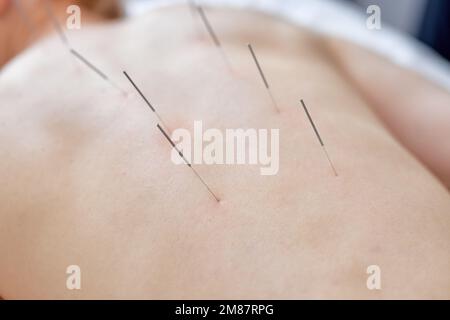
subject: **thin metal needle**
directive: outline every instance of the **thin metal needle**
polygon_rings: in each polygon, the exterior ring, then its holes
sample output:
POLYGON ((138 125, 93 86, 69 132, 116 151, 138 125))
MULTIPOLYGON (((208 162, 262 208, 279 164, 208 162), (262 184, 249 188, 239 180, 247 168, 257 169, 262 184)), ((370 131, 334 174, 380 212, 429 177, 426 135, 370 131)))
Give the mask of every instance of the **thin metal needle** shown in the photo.
POLYGON ((50 0, 45 0, 44 3, 44 7, 46 12, 48 16, 52 22, 55 29, 59 35, 61 39, 61 40, 65 46, 69 47, 69 43, 68 39, 65 34, 62 27, 55 14, 53 10, 49 1, 50 0))
MULTIPOLYGON (((70 52, 71 47, 68 39, 64 31, 64 29, 58 18, 55 13, 50 2, 50 0, 43 0, 44 2, 44 8, 48 17, 51 21, 53 25, 54 28, 58 34, 63 44, 69 51, 70 52)), ((122 91, 117 85, 113 84, 113 86, 117 87, 118 89, 122 91)))
POLYGON ((191 168, 193 172, 207 189, 212 196, 214 197, 217 202, 220 202, 220 200, 211 189, 208 185, 199 174, 193 167, 191 163, 187 160, 181 151, 177 148, 175 144, 169 136, 159 124, 156 124, 158 128, 168 141, 171 145, 177 152, 183 160, 188 167, 191 168))
POLYGON ((125 70, 123 73, 136 90, 145 102, 147 105, 156 116, 161 123, 163 124, 166 129, 168 129, 168 127, 164 122, 159 114, 153 106, 132 79, 125 70))
POLYGON ((195 0, 187 0, 187 2, 194 26, 197 32, 197 34, 200 34, 202 30, 201 31, 200 26, 197 19, 198 18, 197 5, 195 0))
POLYGON ((214 43, 217 47, 221 48, 221 44, 210 23, 205 13, 203 8, 199 5, 196 6, 196 7, 199 14, 204 24, 214 43))
POLYGON ((306 114, 309 120, 318 139, 323 150, 332 169, 336 177, 337 176, 338 176, 337 170, 336 170, 334 165, 331 159, 323 141, 313 120, 303 100, 301 100, 301 103, 306 114))
POLYGON ((211 25, 204 10, 200 5, 194 4, 193 4, 196 8, 203 22, 215 45, 218 49, 222 57, 230 71, 233 72, 233 69, 227 55, 226 54, 219 39, 214 31, 214 30, 211 25))
POLYGON ((71 48, 70 49, 70 53, 72 54, 98 75, 104 80, 108 82, 114 87, 118 90, 124 95, 127 96, 127 92, 120 87, 114 82, 104 73, 95 66, 88 60, 77 51, 75 49, 71 48))
POLYGON ((107 81, 110 79, 101 71, 96 67, 89 61, 85 58, 78 52, 75 49, 71 48, 70 51, 72 54, 87 66, 93 71, 98 74, 101 78, 107 81))
POLYGON ((269 85, 264 73, 262 69, 255 53, 251 44, 248 44, 248 47, 255 63, 257 67, 261 77, 267 90, 272 102, 274 107, 279 114, 280 110, 272 93, 269 85))

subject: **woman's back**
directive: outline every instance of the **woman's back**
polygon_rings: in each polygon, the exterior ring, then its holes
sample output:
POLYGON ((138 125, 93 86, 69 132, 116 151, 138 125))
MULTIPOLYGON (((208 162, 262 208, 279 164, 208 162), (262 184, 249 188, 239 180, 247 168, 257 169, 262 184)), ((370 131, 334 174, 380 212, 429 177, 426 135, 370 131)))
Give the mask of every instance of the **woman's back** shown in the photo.
POLYGON ((162 9, 139 19, 85 30, 71 39, 75 49, 105 73, 127 96, 70 55, 55 37, 37 45, 8 66, 0 78, 0 160, 0 293, 5 299, 24 298, 449 298, 450 289, 450 198, 447 190, 382 126, 359 89, 352 84, 330 51, 326 40, 266 16, 218 10, 208 11, 230 66, 207 35, 200 20, 193 20, 185 7, 162 9), (194 135, 194 121, 225 135, 227 129, 279 130, 279 153, 272 149, 272 160, 280 159, 275 175, 261 175, 261 164, 192 164, 197 172, 220 200, 218 203, 188 166, 173 164, 170 145, 157 127, 158 122, 171 132, 184 127, 194 135), (81 266, 82 291, 66 289, 66 268, 71 265, 81 266), (368 266, 380 266, 382 290, 367 289, 368 266), (272 102, 246 45, 251 42, 277 104, 272 102), (337 173, 336 177, 299 100, 303 99, 337 173), (164 124, 155 115, 121 72, 126 71, 157 111, 164 124))

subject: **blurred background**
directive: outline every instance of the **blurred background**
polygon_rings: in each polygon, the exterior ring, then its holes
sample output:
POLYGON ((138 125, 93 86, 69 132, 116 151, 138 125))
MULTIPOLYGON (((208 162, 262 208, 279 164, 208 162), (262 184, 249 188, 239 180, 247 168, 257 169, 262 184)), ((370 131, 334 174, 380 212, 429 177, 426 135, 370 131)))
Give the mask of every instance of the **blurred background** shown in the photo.
MULTIPOLYGON (((271 0, 281 7, 287 3, 291 6, 295 4, 305 10, 305 3, 310 2, 312 6, 314 2, 331 2, 357 6, 360 6, 361 12, 365 14, 366 8, 370 5, 376 5, 380 6, 382 15, 382 22, 402 32, 414 37, 431 48, 441 56, 450 61, 450 0, 320 0, 271 0)), ((136 7, 144 9, 148 3, 163 2, 160 0, 121 0, 128 5, 131 4, 136 7)), ((241 2, 247 4, 251 1, 249 0, 229 0, 235 4, 241 2)), ((255 4, 271 2, 269 0, 250 0, 255 4)), ((219 3, 224 2, 224 0, 207 0, 208 3, 219 3)), ((196 1, 201 2, 201 0, 196 1)))
POLYGON ((362 6, 366 7, 372 4, 380 5, 383 21, 399 29, 412 35, 432 48, 442 56, 450 60, 450 0, 346 0, 354 2, 362 6))

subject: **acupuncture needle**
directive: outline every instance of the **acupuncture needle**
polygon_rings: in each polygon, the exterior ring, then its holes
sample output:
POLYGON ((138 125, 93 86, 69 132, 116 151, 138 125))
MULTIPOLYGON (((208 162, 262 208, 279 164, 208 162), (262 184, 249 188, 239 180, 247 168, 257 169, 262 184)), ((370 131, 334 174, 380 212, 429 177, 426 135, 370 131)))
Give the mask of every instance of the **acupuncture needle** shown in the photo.
POLYGON ((336 170, 334 165, 330 157, 326 147, 312 118, 310 114, 306 105, 302 99, 301 102, 301 103, 305 112, 314 131, 325 154, 330 165, 336 177, 337 176, 338 176, 337 170, 336 170))
POLYGON ((136 90, 147 105, 156 116, 166 129, 168 129, 168 127, 164 122, 159 114, 147 98, 125 70, 123 73, 135 89, 136 90))
POLYGON ((61 40, 65 46, 69 47, 69 42, 67 37, 64 32, 62 27, 55 14, 53 10, 49 1, 50 0, 44 0, 44 6, 46 13, 51 21, 55 29, 59 35, 61 40))
POLYGON ((193 172, 214 198, 220 204, 220 200, 215 194, 209 186, 200 175, 194 168, 190 162, 185 158, 184 154, 180 151, 172 140, 169 136, 159 124, 157 124, 157 127, 168 141, 171 145, 177 152, 183 160, 185 163, 193 172))
POLYGON ((256 65, 260 75, 266 88, 271 100, 274 107, 277 112, 279 113, 280 111, 271 90, 265 75, 262 69, 258 59, 255 53, 251 44, 249 42, 248 47, 250 52, 256 65))
POLYGON ((127 92, 120 87, 114 82, 104 73, 98 68, 95 66, 88 60, 76 50, 72 48, 70 48, 70 53, 72 54, 79 60, 104 80, 111 84, 114 87, 118 90, 124 95, 127 96, 127 92))
POLYGON ((233 69, 227 55, 226 54, 219 39, 216 34, 202 6, 195 4, 193 4, 196 8, 209 34, 215 45, 218 49, 222 57, 230 71, 233 72, 233 69))

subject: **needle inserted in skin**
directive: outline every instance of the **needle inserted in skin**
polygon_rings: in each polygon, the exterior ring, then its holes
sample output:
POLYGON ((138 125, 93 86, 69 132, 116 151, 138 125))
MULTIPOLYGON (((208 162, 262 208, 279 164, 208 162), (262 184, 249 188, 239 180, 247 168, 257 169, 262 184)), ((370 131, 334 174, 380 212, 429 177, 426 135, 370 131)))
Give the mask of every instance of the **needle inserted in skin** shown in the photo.
POLYGON ((200 5, 193 4, 196 8, 203 22, 215 45, 218 49, 227 66, 232 73, 233 69, 229 60, 224 50, 220 41, 210 23, 203 9, 200 5))
POLYGON ((123 71, 123 73, 136 90, 147 105, 156 116, 158 119, 164 126, 167 130, 168 127, 164 122, 159 114, 146 97, 135 83, 131 78, 126 71, 123 71))
POLYGON ((215 45, 220 48, 221 46, 221 44, 210 23, 202 7, 198 5, 196 7, 199 14, 201 18, 204 23, 206 28, 212 39, 215 45))
POLYGON ((301 100, 301 103, 306 114, 318 139, 322 148, 323 148, 324 152, 331 167, 336 177, 338 174, 325 146, 322 139, 312 118, 303 100, 301 100))
POLYGON ((281 112, 280 111, 272 93, 264 73, 262 69, 255 53, 251 44, 248 44, 248 47, 255 63, 257 67, 261 77, 267 90, 272 102, 274 107, 277 112, 281 112))
POLYGON ((44 6, 45 10, 55 29, 59 35, 61 39, 61 40, 65 46, 69 47, 69 42, 64 32, 62 27, 55 14, 53 10, 49 1, 50 0, 44 0, 44 6))
POLYGON ((192 169, 193 172, 202 183, 207 189, 217 202, 220 202, 220 200, 211 189, 208 185, 193 167, 191 163, 187 160, 181 151, 177 148, 175 144, 169 136, 159 124, 157 126, 158 128, 171 145, 177 152, 183 160, 188 167, 192 169))
POLYGON ((118 90, 122 92, 123 95, 127 96, 127 92, 122 89, 105 74, 100 70, 96 67, 88 60, 77 51, 75 49, 71 48, 70 47, 70 52, 78 59, 103 79, 109 83, 118 90))

